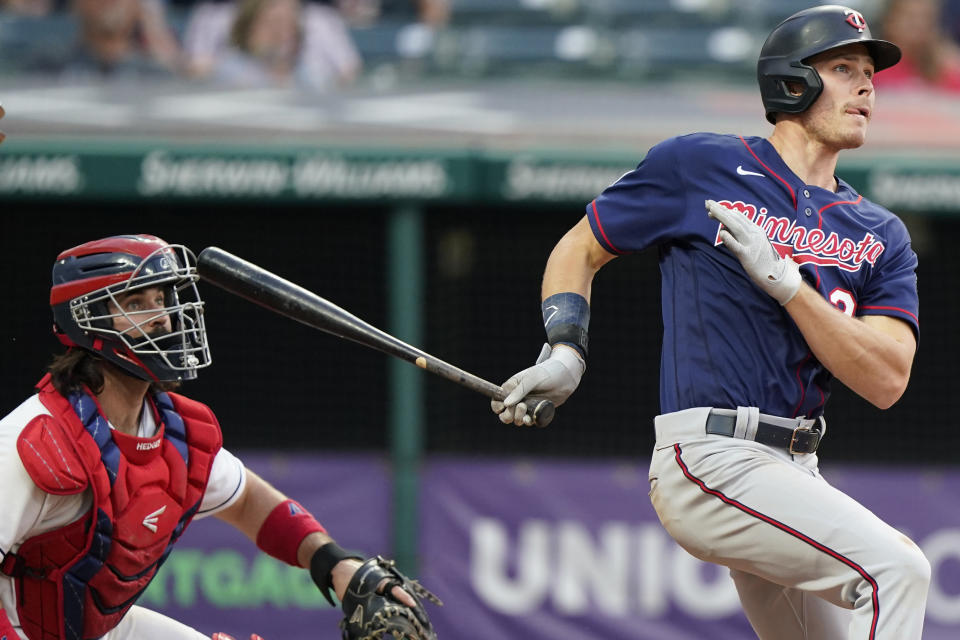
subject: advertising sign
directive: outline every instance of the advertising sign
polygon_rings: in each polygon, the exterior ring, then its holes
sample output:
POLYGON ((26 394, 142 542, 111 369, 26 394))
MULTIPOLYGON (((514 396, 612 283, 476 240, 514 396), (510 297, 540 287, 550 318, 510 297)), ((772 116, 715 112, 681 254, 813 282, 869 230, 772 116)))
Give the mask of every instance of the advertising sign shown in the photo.
MULTIPOLYGON (((749 640, 755 637, 741 611, 735 588, 726 570, 698 561, 677 546, 662 529, 649 502, 646 461, 634 465, 609 463, 436 460, 429 465, 423 484, 421 546, 423 579, 453 605, 437 611, 434 616, 440 636, 467 640, 495 638, 589 640, 749 640)), ((836 473, 824 472, 827 478, 913 538, 924 550, 934 569, 923 640, 949 640, 960 636, 960 498, 957 493, 960 471, 854 469, 836 473)))
MULTIPOLYGON (((444 607, 428 607, 442 640, 751 640, 755 637, 741 611, 734 585, 724 569, 698 561, 677 546, 662 529, 649 503, 646 462, 515 460, 436 457, 426 459, 420 484, 419 579, 444 600, 444 607)), ((220 630, 243 640, 256 631, 268 640, 310 640, 339 637, 337 624, 342 614, 325 603, 305 570, 290 567, 259 552, 251 541, 213 517, 193 523, 139 604, 163 612, 207 634, 220 630)), ((850 468, 824 469, 826 478, 917 541, 934 567, 923 640, 956 640, 960 630, 960 470, 850 468)), ((386 459, 372 455, 291 455, 243 454, 246 466, 307 506, 344 545, 367 554, 391 555, 391 475, 386 459)))

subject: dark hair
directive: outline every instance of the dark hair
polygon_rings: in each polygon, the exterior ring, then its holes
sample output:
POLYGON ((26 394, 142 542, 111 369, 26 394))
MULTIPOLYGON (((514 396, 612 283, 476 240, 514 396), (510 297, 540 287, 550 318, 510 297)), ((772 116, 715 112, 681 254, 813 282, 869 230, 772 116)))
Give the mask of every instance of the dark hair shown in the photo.
MULTIPOLYGON (((97 355, 83 349, 74 347, 63 353, 55 356, 48 368, 53 386, 61 395, 66 396, 73 392, 88 388, 95 396, 103 391, 104 381, 103 367, 112 365, 97 355)), ((179 387, 179 381, 169 382, 151 382, 150 393, 172 391, 179 387)), ((115 369, 126 375, 120 368, 115 369)))
MULTIPOLYGON (((230 43, 236 48, 248 54, 252 53, 249 41, 252 29, 262 13, 269 5, 272 0, 241 0, 237 5, 235 17, 230 32, 230 43)), ((297 35, 298 45, 302 44, 303 34, 303 28, 298 21, 297 35)))

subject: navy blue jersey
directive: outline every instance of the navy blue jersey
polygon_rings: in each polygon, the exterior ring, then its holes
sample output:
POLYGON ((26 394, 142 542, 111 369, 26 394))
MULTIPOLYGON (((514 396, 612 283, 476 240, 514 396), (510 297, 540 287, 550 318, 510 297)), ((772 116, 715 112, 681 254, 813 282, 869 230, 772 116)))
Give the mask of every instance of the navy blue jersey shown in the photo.
POLYGON ((736 257, 718 242, 719 222, 708 217, 703 203, 708 198, 741 212, 765 229, 776 250, 800 263, 803 279, 840 310, 852 316, 878 314, 901 318, 918 331, 917 259, 904 224, 894 214, 862 197, 841 179, 837 193, 806 184, 786 166, 768 139, 699 133, 666 140, 652 148, 636 169, 624 175, 587 206, 587 216, 597 240, 611 253, 622 254, 658 247, 662 280, 663 346, 661 357, 661 413, 699 406, 729 407, 752 406, 773 415, 814 417, 822 414, 832 376, 816 358, 787 312, 749 279, 736 257))

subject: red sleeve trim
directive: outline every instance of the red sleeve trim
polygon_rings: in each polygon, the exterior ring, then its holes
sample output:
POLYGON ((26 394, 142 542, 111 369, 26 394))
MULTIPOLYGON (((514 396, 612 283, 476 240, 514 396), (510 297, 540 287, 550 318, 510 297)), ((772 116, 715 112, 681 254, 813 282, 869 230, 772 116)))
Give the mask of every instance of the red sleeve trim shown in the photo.
POLYGON ((890 306, 870 306, 864 305, 859 308, 861 309, 884 310, 893 311, 897 311, 906 315, 910 316, 919 327, 919 320, 917 316, 913 313, 909 311, 902 308, 890 306))
POLYGON ((614 253, 623 254, 624 252, 617 248, 610 240, 604 230, 599 218, 598 212, 595 198, 591 203, 593 216, 596 226, 602 237, 604 242, 614 253))

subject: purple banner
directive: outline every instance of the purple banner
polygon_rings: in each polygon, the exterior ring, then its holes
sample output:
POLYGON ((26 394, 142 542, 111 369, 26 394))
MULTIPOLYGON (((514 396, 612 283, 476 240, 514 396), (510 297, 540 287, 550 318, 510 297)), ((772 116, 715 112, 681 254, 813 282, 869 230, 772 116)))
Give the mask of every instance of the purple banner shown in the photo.
MULTIPOLYGON (((661 527, 647 497, 646 464, 538 462, 480 462, 464 459, 435 459, 427 466, 422 485, 421 578, 444 598, 448 605, 432 614, 441 637, 459 640, 513 639, 616 640, 745 640, 755 637, 740 610, 736 592, 726 570, 697 561, 673 543, 661 527)), ((884 471, 856 469, 826 475, 831 481, 909 535, 924 549, 934 568, 924 640, 954 640, 960 636, 960 495, 960 471, 884 471)))
MULTIPOLYGON (((268 640, 311 640, 340 637, 337 625, 342 615, 325 601, 305 570, 291 567, 260 552, 255 545, 235 529, 212 516, 192 523, 138 604, 162 612, 206 634, 222 631, 242 640, 257 632, 268 640)), ((384 459, 370 455, 342 455, 332 456, 242 453, 244 464, 284 493, 302 503, 345 546, 369 554, 389 554, 391 546, 389 467, 384 459)))
MULTIPOLYGON (((649 504, 646 463, 475 460, 439 457, 427 460, 421 481, 420 580, 444 599, 445 607, 429 607, 442 640, 737 640, 754 639, 726 570, 699 562, 678 547, 663 530, 649 504)), ((324 601, 306 572, 267 557, 238 532, 212 517, 192 524, 139 604, 165 613, 207 634, 220 630, 243 640, 255 631, 269 640, 309 640, 339 637, 337 625, 341 615, 324 601)), ((884 471, 870 468, 825 469, 826 478, 914 539, 930 558, 934 573, 923 640, 956 640, 960 633, 960 469, 884 471)), ((246 465, 311 510, 344 545, 365 552, 391 554, 391 473, 385 459, 374 455, 275 455, 243 454, 246 465)))

